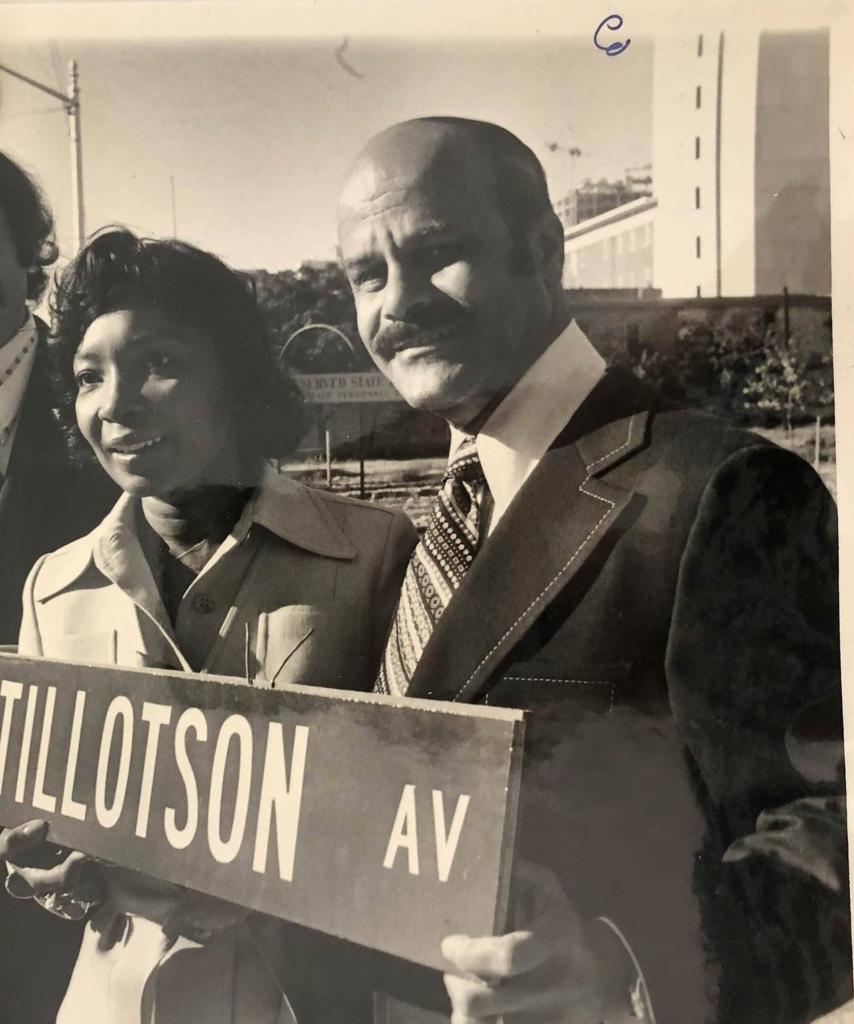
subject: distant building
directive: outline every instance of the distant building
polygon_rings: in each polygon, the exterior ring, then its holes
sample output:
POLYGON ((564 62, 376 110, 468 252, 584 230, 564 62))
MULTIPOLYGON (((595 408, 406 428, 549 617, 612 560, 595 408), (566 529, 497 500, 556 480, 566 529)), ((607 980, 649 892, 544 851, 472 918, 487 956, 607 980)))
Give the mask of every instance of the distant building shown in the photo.
POLYGON ((782 292, 824 295, 830 294, 829 101, 829 33, 825 30, 773 33, 742 30, 732 33, 707 27, 692 37, 678 36, 656 38, 653 90, 653 203, 631 201, 581 224, 566 227, 566 287, 657 287, 665 297, 742 296, 782 292), (643 238, 643 257, 626 258, 627 247, 643 238))
POLYGON ((555 209, 565 228, 570 228, 580 223, 640 198, 651 194, 651 174, 644 178, 634 178, 627 174, 626 181, 609 182, 603 179, 597 182, 586 180, 583 185, 571 191, 555 203, 555 209))
POLYGON ((652 287, 654 282, 654 225, 657 202, 655 198, 646 196, 624 204, 565 230, 565 255, 564 286, 569 289, 590 288, 627 288, 640 289, 652 287))

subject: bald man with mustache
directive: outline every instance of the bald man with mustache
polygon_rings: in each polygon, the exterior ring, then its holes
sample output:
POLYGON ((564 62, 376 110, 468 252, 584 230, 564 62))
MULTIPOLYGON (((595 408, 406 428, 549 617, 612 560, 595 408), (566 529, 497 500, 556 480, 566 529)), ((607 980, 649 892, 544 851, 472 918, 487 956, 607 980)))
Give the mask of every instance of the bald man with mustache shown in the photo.
POLYGON ((411 406, 440 416, 450 425, 450 461, 428 526, 410 564, 376 689, 397 695, 528 708, 512 928, 502 936, 447 936, 445 996, 412 978, 388 996, 388 976, 372 978, 382 1019, 423 1021, 427 1011, 458 1023, 499 1018, 506 1024, 591 1024, 625 1021, 803 1024, 849 997, 851 968, 842 776, 835 506, 820 480, 802 459, 720 419, 678 408, 626 371, 607 368, 576 322, 562 287, 563 231, 548 198, 543 169, 528 146, 495 124, 435 116, 397 124, 369 141, 344 182, 339 205, 340 254, 354 293, 360 335, 376 364, 411 406))

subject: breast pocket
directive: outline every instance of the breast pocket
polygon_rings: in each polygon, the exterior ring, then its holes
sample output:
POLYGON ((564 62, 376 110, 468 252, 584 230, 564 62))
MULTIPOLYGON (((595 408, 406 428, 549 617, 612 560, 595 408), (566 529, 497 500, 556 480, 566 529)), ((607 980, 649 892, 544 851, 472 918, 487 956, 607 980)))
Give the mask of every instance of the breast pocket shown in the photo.
POLYGON ((290 605, 261 614, 258 624, 257 657, 262 673, 256 684, 274 688, 290 683, 346 689, 365 689, 373 682, 370 649, 370 637, 363 609, 347 604, 325 605, 290 605))
POLYGON ((486 695, 486 703, 517 707, 534 712, 560 712, 573 718, 589 715, 609 715, 614 708, 629 671, 629 666, 622 663, 602 663, 590 666, 580 666, 552 660, 533 659, 528 662, 512 664, 501 673, 486 695))
POLYGON ((75 662, 100 665, 116 665, 119 661, 117 630, 95 630, 78 633, 67 633, 62 636, 60 644, 56 645, 56 649, 46 652, 50 657, 65 659, 75 662))

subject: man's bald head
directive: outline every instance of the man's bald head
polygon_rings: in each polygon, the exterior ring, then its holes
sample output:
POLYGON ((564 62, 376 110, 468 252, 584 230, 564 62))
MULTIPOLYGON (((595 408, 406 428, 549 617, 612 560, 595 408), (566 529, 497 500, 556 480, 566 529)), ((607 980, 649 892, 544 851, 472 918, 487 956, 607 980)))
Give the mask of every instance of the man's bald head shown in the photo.
POLYGON ((532 151, 499 126, 464 119, 432 117, 397 124, 374 137, 358 157, 343 188, 339 205, 339 239, 343 263, 354 293, 359 332, 375 362, 411 405, 435 412, 456 425, 470 426, 504 393, 508 391, 566 323, 562 286, 563 230, 549 203, 543 171, 532 151))
MULTIPOLYGON (((497 207, 514 237, 519 237, 539 217, 556 216, 550 203, 544 169, 533 151, 511 132, 493 123, 452 116, 431 116, 401 122, 386 129, 374 136, 363 149, 348 176, 348 184, 367 163, 377 168, 392 166, 402 158, 421 167, 424 174, 454 173, 455 165, 464 164, 481 176, 483 186, 492 190, 497 207)), ((347 190, 346 184, 341 199, 346 200, 347 190)))

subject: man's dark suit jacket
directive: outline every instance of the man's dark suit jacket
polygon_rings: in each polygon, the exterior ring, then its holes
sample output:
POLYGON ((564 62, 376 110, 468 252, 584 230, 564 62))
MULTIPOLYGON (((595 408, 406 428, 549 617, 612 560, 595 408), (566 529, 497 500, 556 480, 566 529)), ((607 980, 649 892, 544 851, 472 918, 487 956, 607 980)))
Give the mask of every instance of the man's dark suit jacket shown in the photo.
MULTIPOLYGON (((835 509, 814 470, 796 456, 712 416, 675 408, 625 371, 611 370, 594 390, 544 457, 482 547, 430 639, 411 683, 410 696, 529 708, 517 854, 554 869, 579 912, 610 917, 626 935, 645 973, 659 1024, 795 1024, 845 1000, 851 990, 845 826, 841 802, 841 736, 835 509), (789 751, 813 777, 812 783, 794 768, 789 751), (830 752, 808 768, 810 750, 830 752)), ((339 966, 322 971, 329 1007, 304 1012, 300 1020, 355 1019, 362 1014, 344 979, 357 975, 413 1003, 443 1005, 438 984, 414 968, 366 959, 350 948, 339 966)))
MULTIPOLYGON (((21 616, 21 597, 26 576, 38 557, 88 532, 100 521, 115 501, 118 493, 100 469, 88 475, 69 461, 64 442, 51 410, 54 403, 45 360, 46 326, 37 320, 39 339, 37 353, 23 402, 8 469, 0 490, 0 644, 16 644, 21 616)), ((80 941, 81 928, 59 920, 29 903, 10 899, 1 885, 6 872, 0 865, 0 1022, 26 1021, 30 1024, 52 1024, 80 941)))
POLYGON ((38 557, 90 531, 104 516, 118 497, 118 491, 101 470, 87 471, 72 464, 52 411, 54 403, 46 363, 46 326, 37 320, 39 339, 36 357, 23 401, 7 473, 0 486, 0 564, 4 568, 0 583, 0 644, 16 644, 21 617, 21 597, 26 576, 38 557))

